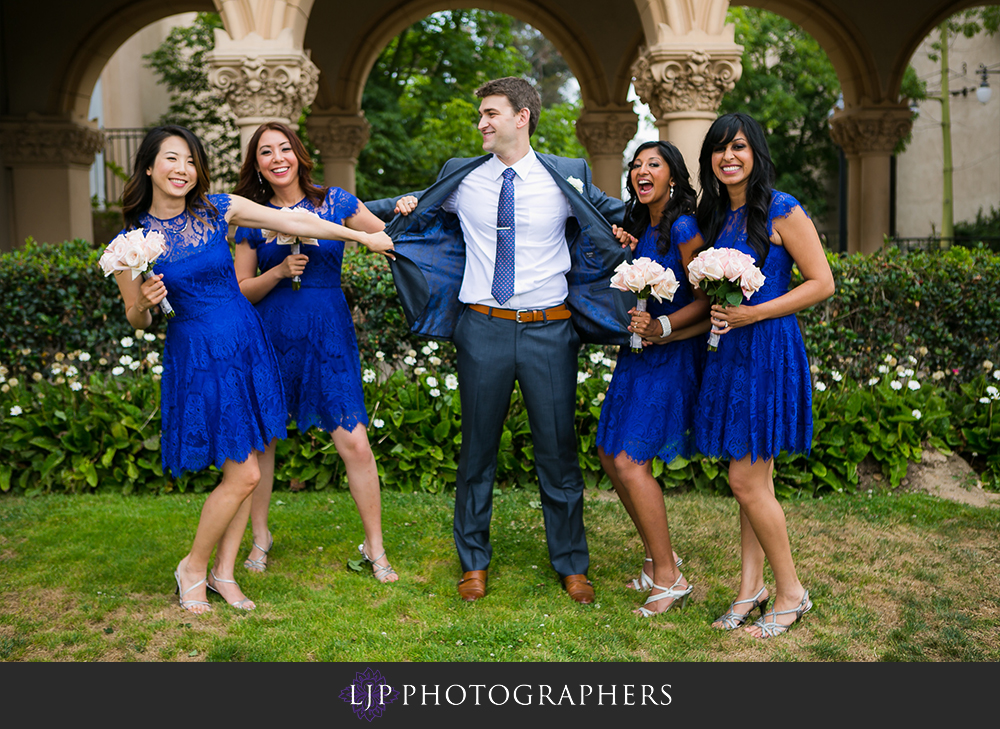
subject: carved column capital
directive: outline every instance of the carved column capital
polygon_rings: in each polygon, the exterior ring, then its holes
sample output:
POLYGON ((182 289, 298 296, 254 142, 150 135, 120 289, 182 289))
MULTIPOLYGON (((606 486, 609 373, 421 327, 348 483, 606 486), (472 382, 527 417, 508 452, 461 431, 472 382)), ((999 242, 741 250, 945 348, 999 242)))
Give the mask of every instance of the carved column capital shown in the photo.
POLYGON ((28 166, 59 166, 72 165, 89 166, 94 163, 95 155, 103 149, 105 141, 104 134, 94 125, 77 123, 61 117, 51 117, 31 114, 25 117, 8 117, 0 119, 0 153, 5 163, 13 167, 28 166))
POLYGON ((370 138, 370 124, 364 116, 363 112, 353 113, 348 112, 328 113, 317 112, 310 115, 306 124, 310 140, 317 148, 323 158, 355 161, 370 138))
POLYGON ((621 155, 628 143, 636 134, 638 127, 638 116, 629 107, 618 107, 611 109, 589 110, 585 108, 576 122, 576 136, 591 156, 602 155, 621 155))
POLYGON ((849 155, 890 155, 900 140, 908 134, 912 127, 912 113, 908 106, 894 103, 884 103, 876 105, 863 106, 835 111, 831 121, 830 133, 833 140, 849 155))
POLYGON ((647 104, 655 117, 661 119, 668 114, 694 111, 716 113, 724 94, 732 90, 742 74, 741 54, 743 47, 733 44, 730 48, 722 47, 709 49, 661 45, 642 50, 632 69, 634 87, 643 102, 647 104))
POLYGON ((227 35, 216 33, 216 48, 206 56, 209 84, 220 92, 235 115, 238 125, 243 126, 276 119, 286 121, 294 128, 304 108, 312 103, 318 91, 319 70, 311 60, 307 52, 282 45, 276 41, 263 40, 253 32, 239 41, 231 41, 227 35))

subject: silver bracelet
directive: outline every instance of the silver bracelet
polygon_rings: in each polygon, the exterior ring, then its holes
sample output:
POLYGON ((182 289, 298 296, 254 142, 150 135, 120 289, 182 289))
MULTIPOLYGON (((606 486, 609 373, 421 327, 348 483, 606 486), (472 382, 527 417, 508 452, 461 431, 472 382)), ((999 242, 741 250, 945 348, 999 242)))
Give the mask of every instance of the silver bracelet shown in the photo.
POLYGON ((670 335, 672 328, 668 316, 664 315, 660 315, 657 319, 660 323, 663 331, 662 332, 661 337, 666 337, 670 335))

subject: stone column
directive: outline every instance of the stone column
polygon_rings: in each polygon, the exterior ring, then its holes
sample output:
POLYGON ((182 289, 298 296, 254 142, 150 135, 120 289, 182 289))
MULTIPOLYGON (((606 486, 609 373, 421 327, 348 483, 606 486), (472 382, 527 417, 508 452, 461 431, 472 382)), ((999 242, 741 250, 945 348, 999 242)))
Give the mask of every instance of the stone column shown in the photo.
POLYGON ((90 200, 89 168, 94 162, 96 153, 103 149, 104 137, 94 124, 77 122, 64 117, 30 114, 24 117, 8 117, 0 119, 0 156, 4 167, 12 168, 12 186, 13 246, 20 246, 29 235, 41 242, 56 243, 76 238, 93 240, 93 227, 90 200))
POLYGON ((890 209, 890 157, 897 143, 911 130, 912 114, 908 106, 892 103, 883 103, 838 110, 831 119, 831 135, 834 141, 842 147, 848 160, 848 211, 847 249, 849 253, 871 253, 880 250, 889 231, 890 209))
POLYGON ((635 136, 638 126, 638 117, 630 107, 606 107, 599 109, 584 109, 576 123, 576 136, 589 154, 594 184, 610 196, 620 199, 622 187, 621 180, 624 167, 623 153, 629 141, 635 136))
POLYGON ((303 110, 313 102, 318 90, 319 70, 311 61, 307 52, 293 46, 291 29, 285 28, 275 39, 265 39, 253 32, 235 42, 224 30, 215 30, 215 49, 206 55, 209 85, 221 92, 234 114, 241 133, 241 154, 245 154, 250 137, 260 124, 267 121, 281 121, 296 129, 303 110))
POLYGON ((357 193, 355 176, 358 155, 370 138, 370 124, 364 117, 363 112, 334 111, 313 112, 308 118, 306 124, 310 140, 318 149, 323 163, 324 173, 324 184, 339 187, 353 194, 357 193))
POLYGON ((732 90, 742 73, 741 57, 742 48, 733 41, 733 26, 727 26, 721 37, 694 32, 688 37, 671 37, 665 33, 660 43, 642 51, 632 68, 634 88, 655 117, 661 140, 671 141, 681 152, 687 164, 693 186, 698 187, 698 158, 705 133, 716 118, 719 105, 724 94, 732 90))

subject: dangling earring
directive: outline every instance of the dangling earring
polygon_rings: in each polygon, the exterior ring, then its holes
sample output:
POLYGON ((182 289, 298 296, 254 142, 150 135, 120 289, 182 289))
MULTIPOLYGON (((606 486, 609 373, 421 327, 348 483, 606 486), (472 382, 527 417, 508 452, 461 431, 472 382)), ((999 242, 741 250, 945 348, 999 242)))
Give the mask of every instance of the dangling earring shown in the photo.
POLYGON ((669 190, 669 194, 668 199, 672 199, 674 193, 674 189, 675 185, 671 183, 669 190))
POLYGON ((258 169, 257 174, 260 186, 264 189, 264 185, 261 174, 260 173, 258 169))

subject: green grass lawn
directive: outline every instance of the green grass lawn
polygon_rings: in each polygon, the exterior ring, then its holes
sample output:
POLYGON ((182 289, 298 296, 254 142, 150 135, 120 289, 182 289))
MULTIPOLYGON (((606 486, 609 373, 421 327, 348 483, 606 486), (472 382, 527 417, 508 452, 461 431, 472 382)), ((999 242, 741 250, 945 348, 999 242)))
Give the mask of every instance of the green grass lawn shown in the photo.
POLYGON ((644 621, 630 612, 642 599, 623 585, 638 573, 643 554, 633 526, 614 494, 588 490, 585 514, 597 603, 584 607, 569 600, 549 565, 537 492, 499 492, 494 500, 493 555, 487 598, 471 605, 460 601, 454 587, 460 571, 451 536, 451 496, 383 492, 385 540, 389 558, 402 578, 393 585, 381 585, 369 574, 348 569, 364 534, 352 500, 346 491, 298 492, 276 492, 271 515, 275 542, 267 572, 258 576, 237 566, 237 579, 259 608, 248 614, 237 612, 212 593, 213 612, 197 618, 177 606, 172 571, 190 544, 205 495, 129 496, 97 495, 0 498, 0 659, 7 661, 439 661, 443 662, 628 661, 929 661, 994 662, 1000 660, 1000 509, 979 509, 909 493, 831 497, 783 503, 800 576, 816 606, 788 635, 766 642, 711 629, 710 622, 726 610, 739 580, 737 509, 733 498, 672 492, 665 498, 676 550, 685 560, 683 571, 695 589, 687 608, 644 621))

